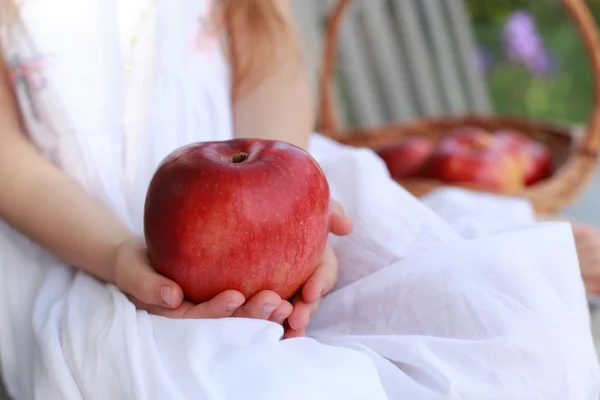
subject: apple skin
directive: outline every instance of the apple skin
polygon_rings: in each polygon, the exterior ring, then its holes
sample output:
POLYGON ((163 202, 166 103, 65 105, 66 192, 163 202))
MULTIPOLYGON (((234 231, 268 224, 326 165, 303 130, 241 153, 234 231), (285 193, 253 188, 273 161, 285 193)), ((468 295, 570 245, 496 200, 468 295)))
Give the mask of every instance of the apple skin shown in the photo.
POLYGON ((501 130, 494 133, 510 150, 520 158, 522 164, 524 184, 528 186, 532 185, 550 176, 552 171, 552 155, 548 147, 544 144, 531 139, 525 135, 513 130, 501 130))
POLYGON ((448 183, 470 184, 479 188, 495 192, 504 193, 516 191, 522 187, 522 171, 519 158, 507 149, 500 140, 485 130, 474 128, 463 128, 448 134, 439 141, 425 168, 428 177, 448 183))
POLYGON ((144 228, 150 262, 157 271, 180 285, 187 299, 195 303, 207 301, 225 290, 238 290, 248 298, 263 290, 272 290, 287 300, 297 292, 313 273, 323 252, 328 237, 330 210, 330 190, 326 178, 318 164, 306 151, 285 142, 251 139, 236 139, 228 141, 196 143, 177 149, 164 159, 153 176, 147 192, 144 215, 144 228))
POLYGON ((417 176, 423 166, 434 150, 435 144, 432 140, 422 137, 413 136, 407 137, 396 143, 379 148, 376 152, 384 161, 392 177, 396 179, 402 179, 417 176))

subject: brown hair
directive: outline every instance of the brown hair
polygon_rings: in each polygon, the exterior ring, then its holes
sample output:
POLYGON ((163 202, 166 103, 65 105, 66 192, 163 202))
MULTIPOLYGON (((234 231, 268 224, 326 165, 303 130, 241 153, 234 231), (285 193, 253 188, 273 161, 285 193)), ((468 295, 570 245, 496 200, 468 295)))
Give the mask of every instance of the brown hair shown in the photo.
MULTIPOLYGON (((232 67, 232 89, 234 98, 256 85, 269 73, 269 68, 276 65, 278 55, 284 50, 289 49, 296 53, 298 46, 293 34, 290 23, 282 13, 278 4, 279 0, 216 0, 216 5, 213 16, 214 27, 220 31, 226 33, 226 43, 227 51, 232 67)), ((5 24, 9 26, 15 21, 18 15, 18 7, 15 0, 0 0, 0 25, 5 24)))
POLYGON ((270 71, 277 63, 277 59, 284 51, 298 56, 299 47, 290 24, 277 3, 282 0, 217 0, 217 6, 214 20, 218 29, 227 33, 227 50, 233 69, 233 96, 235 97, 258 84, 270 71))

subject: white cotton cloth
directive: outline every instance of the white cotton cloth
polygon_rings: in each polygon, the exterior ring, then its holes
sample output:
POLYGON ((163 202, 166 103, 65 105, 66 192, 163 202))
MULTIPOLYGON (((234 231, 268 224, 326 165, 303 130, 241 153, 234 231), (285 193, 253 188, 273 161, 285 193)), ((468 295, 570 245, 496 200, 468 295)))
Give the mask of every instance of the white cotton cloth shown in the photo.
MULTIPOLYGON (((104 284, 63 264, 4 223, 0 224, 0 361, 6 386, 14 399, 145 399, 258 399, 345 399, 486 399, 561 400, 596 399, 600 390, 600 374, 591 337, 585 297, 570 226, 564 223, 534 223, 530 206, 521 200, 481 195, 459 190, 440 190, 419 202, 390 179, 382 161, 369 150, 349 148, 313 134, 309 148, 328 176, 333 195, 356 222, 352 236, 331 239, 340 261, 340 280, 311 322, 308 337, 281 341, 282 327, 270 322, 241 319, 203 320, 172 320, 139 312, 115 286, 104 284)), ((205 0, 149 1, 85 0, 26 0, 20 25, 6 45, 12 68, 41 59, 50 62, 39 71, 44 86, 33 75, 14 82, 29 135, 42 153, 139 234, 143 201, 149 178, 162 158, 174 148, 193 141, 224 140, 232 137, 228 63, 207 34, 195 48, 191 45, 210 4, 205 0), (129 75, 122 64, 132 58, 127 47, 132 32, 140 32, 129 75), (138 25, 134 13, 148 10, 148 18, 138 25)))

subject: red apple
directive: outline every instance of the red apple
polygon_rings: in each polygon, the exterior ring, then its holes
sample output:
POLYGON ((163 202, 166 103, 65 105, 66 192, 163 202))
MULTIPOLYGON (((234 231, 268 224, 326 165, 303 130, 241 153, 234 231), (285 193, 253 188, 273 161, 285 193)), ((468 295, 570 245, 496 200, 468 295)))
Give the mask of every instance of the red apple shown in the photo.
POLYGON ((377 154, 384 160, 391 175, 394 179, 399 179, 416 176, 431 154, 435 145, 432 140, 422 137, 415 136, 413 137, 408 137, 394 144, 387 145, 377 150, 377 154))
POLYGON ((552 166, 552 155, 548 147, 544 144, 536 141, 530 138, 525 135, 513 130, 501 130, 494 133, 509 149, 519 156, 522 164, 524 183, 526 185, 531 185, 541 180, 546 178, 551 174, 552 166))
POLYGON ((522 185, 522 171, 518 157, 508 150, 499 139, 486 131, 475 128, 464 128, 447 135, 440 140, 426 167, 427 176, 448 183, 455 183, 472 184, 480 188, 496 192, 510 192, 519 189, 522 185))
POLYGON ((240 291, 248 298, 263 290, 273 290, 286 300, 294 295, 314 272, 327 240, 330 211, 330 191, 326 178, 316 161, 304 150, 284 142, 248 139, 238 139, 229 141, 197 143, 175 150, 159 166, 150 183, 145 204, 144 227, 149 259, 157 271, 180 285, 188 299, 196 303, 207 301, 223 291, 232 289, 240 291))

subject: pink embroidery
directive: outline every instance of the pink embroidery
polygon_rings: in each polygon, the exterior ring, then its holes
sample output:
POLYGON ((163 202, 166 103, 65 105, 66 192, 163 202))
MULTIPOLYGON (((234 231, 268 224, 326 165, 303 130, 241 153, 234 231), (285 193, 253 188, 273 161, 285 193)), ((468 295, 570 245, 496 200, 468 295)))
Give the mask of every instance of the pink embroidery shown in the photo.
POLYGON ((23 59, 18 55, 14 55, 8 63, 9 73, 9 77, 15 88, 21 86, 30 105, 34 120, 39 120, 39 114, 35 103, 33 97, 34 92, 40 92, 46 85, 46 78, 43 71, 50 65, 50 60, 45 56, 23 59))
POLYGON ((22 59, 18 56, 14 56, 9 63, 9 76, 14 85, 21 83, 26 84, 30 90, 31 89, 38 91, 45 87, 46 81, 43 71, 45 69, 50 65, 50 61, 45 57, 38 57, 27 59, 22 59))
POLYGON ((212 15, 211 1, 206 1, 206 6, 204 11, 198 19, 198 25, 190 41, 189 48, 190 52, 202 51, 209 59, 211 57, 218 44, 218 36, 214 28, 211 24, 210 16, 212 15))

